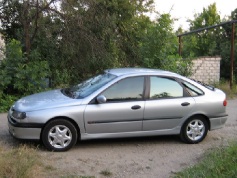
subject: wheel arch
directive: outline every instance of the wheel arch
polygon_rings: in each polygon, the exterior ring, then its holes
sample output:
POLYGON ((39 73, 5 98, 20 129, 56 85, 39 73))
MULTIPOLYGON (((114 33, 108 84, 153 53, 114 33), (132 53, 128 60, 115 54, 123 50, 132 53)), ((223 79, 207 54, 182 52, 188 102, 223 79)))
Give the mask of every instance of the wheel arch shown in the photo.
POLYGON ((207 121, 208 127, 209 132, 210 130, 210 121, 209 117, 204 114, 195 114, 187 118, 183 124, 182 125, 183 128, 184 123, 188 121, 190 118, 197 117, 201 116, 202 117, 207 121))
POLYGON ((40 137, 41 141, 42 139, 42 134, 45 127, 48 123, 54 120, 63 119, 68 121, 72 123, 75 127, 77 132, 78 140, 81 140, 81 134, 79 125, 72 119, 70 117, 62 116, 59 116, 52 118, 47 121, 44 125, 41 130, 40 137))

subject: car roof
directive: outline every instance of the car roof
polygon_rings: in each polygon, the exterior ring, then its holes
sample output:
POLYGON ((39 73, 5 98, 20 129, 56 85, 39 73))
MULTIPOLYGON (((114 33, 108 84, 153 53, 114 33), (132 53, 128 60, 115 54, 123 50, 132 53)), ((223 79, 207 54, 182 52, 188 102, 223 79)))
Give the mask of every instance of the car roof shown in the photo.
POLYGON ((181 79, 187 81, 192 84, 193 84, 198 87, 205 91, 207 91, 207 87, 210 90, 214 91, 215 88, 206 84, 203 84, 194 80, 188 78, 184 76, 180 75, 179 74, 167 71, 158 69, 140 68, 116 68, 112 69, 108 69, 104 71, 107 73, 109 73, 118 76, 118 77, 123 76, 129 76, 146 75, 156 75, 169 77, 173 77, 181 79))
POLYGON ((181 76, 179 75, 171 72, 158 69, 141 68, 116 68, 112 69, 109 69, 105 70, 105 72, 110 73, 117 76, 127 75, 136 74, 141 74, 147 75, 145 74, 153 75, 151 74, 159 75, 176 76, 181 76))

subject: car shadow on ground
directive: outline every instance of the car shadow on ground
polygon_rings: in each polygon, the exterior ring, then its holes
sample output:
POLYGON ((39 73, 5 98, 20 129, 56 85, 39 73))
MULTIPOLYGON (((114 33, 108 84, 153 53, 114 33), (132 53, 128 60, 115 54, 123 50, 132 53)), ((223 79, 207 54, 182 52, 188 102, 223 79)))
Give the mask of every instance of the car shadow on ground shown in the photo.
MULTIPOLYGON (((110 147, 123 146, 145 146, 153 144, 163 144, 167 145, 172 144, 182 144, 184 143, 180 140, 179 136, 174 135, 172 136, 160 136, 140 137, 125 138, 107 139, 101 139, 85 140, 81 141, 79 140, 73 148, 74 149, 84 148, 83 149, 94 147, 101 148, 105 147, 106 149, 109 145, 110 147)), ((42 142, 37 140, 24 140, 13 138, 12 138, 9 133, 7 141, 5 138, 2 142, 6 147, 17 148, 20 146, 25 145, 31 147, 36 148, 41 151, 46 151, 46 148, 44 147, 42 142)))
POLYGON ((182 144, 181 140, 180 140, 179 136, 174 135, 172 136, 158 136, 140 137, 125 138, 107 139, 102 139, 88 140, 78 141, 76 145, 74 146, 75 148, 80 147, 80 148, 93 147, 108 147, 108 145, 113 146, 126 146, 126 145, 130 146, 135 145, 135 146, 139 145, 143 145, 160 144, 182 144))

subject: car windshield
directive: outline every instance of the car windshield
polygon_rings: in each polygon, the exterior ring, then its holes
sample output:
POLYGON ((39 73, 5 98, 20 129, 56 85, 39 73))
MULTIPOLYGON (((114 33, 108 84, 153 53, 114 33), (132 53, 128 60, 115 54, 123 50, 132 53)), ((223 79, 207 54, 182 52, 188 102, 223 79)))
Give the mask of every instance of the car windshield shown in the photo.
POLYGON ((113 80, 116 76, 109 73, 104 73, 91 78, 81 83, 70 88, 63 89, 62 92, 64 94, 72 98, 84 98, 88 96, 109 82, 113 80))

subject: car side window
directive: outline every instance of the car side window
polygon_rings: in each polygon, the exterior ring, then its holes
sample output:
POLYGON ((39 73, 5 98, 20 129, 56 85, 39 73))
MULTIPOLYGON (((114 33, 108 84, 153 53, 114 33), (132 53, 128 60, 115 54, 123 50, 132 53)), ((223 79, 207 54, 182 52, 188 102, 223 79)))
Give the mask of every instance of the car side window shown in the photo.
POLYGON ((123 79, 119 81, 110 87, 101 94, 106 97, 107 101, 108 102, 114 102, 129 101, 140 100, 143 98, 144 84, 144 77, 132 77, 124 79, 123 79))
POLYGON ((185 81, 182 82, 182 83, 186 89, 188 93, 192 96, 197 96, 204 95, 204 92, 195 86, 185 81))
POLYGON ((170 78, 166 78, 162 77, 153 76, 151 77, 150 78, 150 99, 168 98, 184 97, 184 91, 182 86, 175 80, 170 78))

